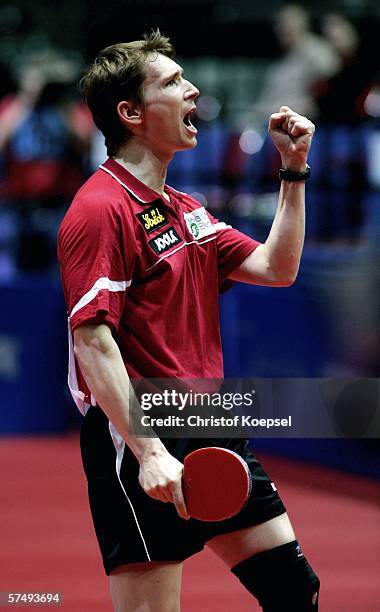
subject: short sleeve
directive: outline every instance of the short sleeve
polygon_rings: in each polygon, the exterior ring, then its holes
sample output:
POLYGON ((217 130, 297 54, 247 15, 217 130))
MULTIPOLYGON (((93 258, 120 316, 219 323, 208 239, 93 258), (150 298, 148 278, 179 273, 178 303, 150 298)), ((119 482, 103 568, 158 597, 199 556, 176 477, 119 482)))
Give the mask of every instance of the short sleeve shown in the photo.
POLYGON ((82 324, 106 324, 114 330, 118 329, 125 302, 125 297, 132 280, 135 248, 135 239, 133 230, 119 214, 117 208, 106 202, 98 202, 95 196, 83 201, 69 210, 60 228, 58 236, 58 255, 62 279, 71 327, 73 330, 82 324))
POLYGON ((220 283, 223 283, 234 269, 238 267, 257 247, 260 243, 247 235, 218 220, 209 213, 208 214, 216 230, 217 236, 218 266, 220 279, 220 283))

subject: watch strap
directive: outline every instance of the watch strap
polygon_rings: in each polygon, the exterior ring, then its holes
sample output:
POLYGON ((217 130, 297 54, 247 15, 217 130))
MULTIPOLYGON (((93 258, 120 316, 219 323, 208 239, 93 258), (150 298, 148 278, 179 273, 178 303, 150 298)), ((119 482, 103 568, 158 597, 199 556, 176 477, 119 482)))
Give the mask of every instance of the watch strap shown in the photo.
POLYGON ((289 170, 285 169, 281 167, 279 171, 279 179, 282 180, 294 182, 297 181, 304 181, 310 178, 310 166, 306 164, 306 170, 302 172, 296 172, 289 170))

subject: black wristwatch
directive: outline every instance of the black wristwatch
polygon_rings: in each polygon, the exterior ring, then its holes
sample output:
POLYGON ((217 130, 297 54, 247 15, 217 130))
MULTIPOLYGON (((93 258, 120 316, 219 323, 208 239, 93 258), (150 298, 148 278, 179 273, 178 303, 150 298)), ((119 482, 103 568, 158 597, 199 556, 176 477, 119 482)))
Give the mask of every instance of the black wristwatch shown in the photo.
POLYGON ((289 170, 285 169, 281 167, 279 171, 279 179, 292 182, 297 181, 304 181, 310 178, 310 167, 307 163, 306 166, 306 170, 303 172, 296 172, 289 170))

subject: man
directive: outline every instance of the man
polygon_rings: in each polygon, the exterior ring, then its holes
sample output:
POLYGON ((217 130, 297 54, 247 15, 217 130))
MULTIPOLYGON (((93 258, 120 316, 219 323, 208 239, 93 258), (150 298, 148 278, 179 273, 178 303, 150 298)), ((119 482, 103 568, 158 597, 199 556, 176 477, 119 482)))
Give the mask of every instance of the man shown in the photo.
MULTIPOLYGON (((315 126, 285 106, 270 117, 269 130, 282 156, 286 181, 282 182, 277 212, 267 241, 262 245, 211 217, 194 199, 165 185, 166 169, 175 152, 195 147, 197 131, 190 121, 199 92, 184 76, 168 40, 157 31, 139 41, 115 45, 102 51, 82 79, 83 90, 97 126, 102 130, 110 157, 77 193, 59 231, 59 258, 69 314, 69 335, 73 333, 74 349, 70 354, 69 384, 78 407, 86 414, 81 433, 82 455, 88 481, 91 510, 115 609, 119 612, 143 611, 178 612, 182 561, 202 549, 205 543, 227 564, 267 612, 317 610, 319 582, 299 548, 284 507, 272 483, 256 460, 252 461, 253 492, 247 505, 238 516, 220 523, 204 523, 188 518, 181 487, 183 455, 191 448, 184 440, 165 444, 157 438, 135 438, 131 435, 128 414, 128 378, 221 378, 223 374, 218 317, 218 289, 226 279, 276 286, 290 285, 296 278, 304 236, 304 181, 308 173, 306 160, 315 126), (198 224, 197 236, 190 230, 196 217, 198 224)), ((235 440, 225 444, 244 455, 246 444, 235 440)))

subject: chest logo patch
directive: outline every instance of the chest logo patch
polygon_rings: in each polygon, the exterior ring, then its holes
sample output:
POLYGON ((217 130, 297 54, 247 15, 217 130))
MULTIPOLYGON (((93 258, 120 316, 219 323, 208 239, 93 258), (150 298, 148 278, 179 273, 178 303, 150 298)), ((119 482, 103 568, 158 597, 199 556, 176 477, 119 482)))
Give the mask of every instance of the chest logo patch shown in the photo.
POLYGON ((204 207, 199 208, 187 213, 184 213, 184 218, 188 229, 192 235, 195 240, 214 234, 215 234, 215 230, 211 221, 210 220, 204 207))
POLYGON ((150 239, 149 244, 156 254, 159 255, 165 252, 170 249, 178 243, 182 242, 180 237, 174 228, 171 227, 166 231, 160 234, 151 240, 150 239))
POLYGON ((149 234, 158 229, 168 224, 168 221, 163 211, 159 207, 155 206, 150 206, 152 207, 146 209, 142 212, 135 215, 143 227, 146 233, 149 234))

